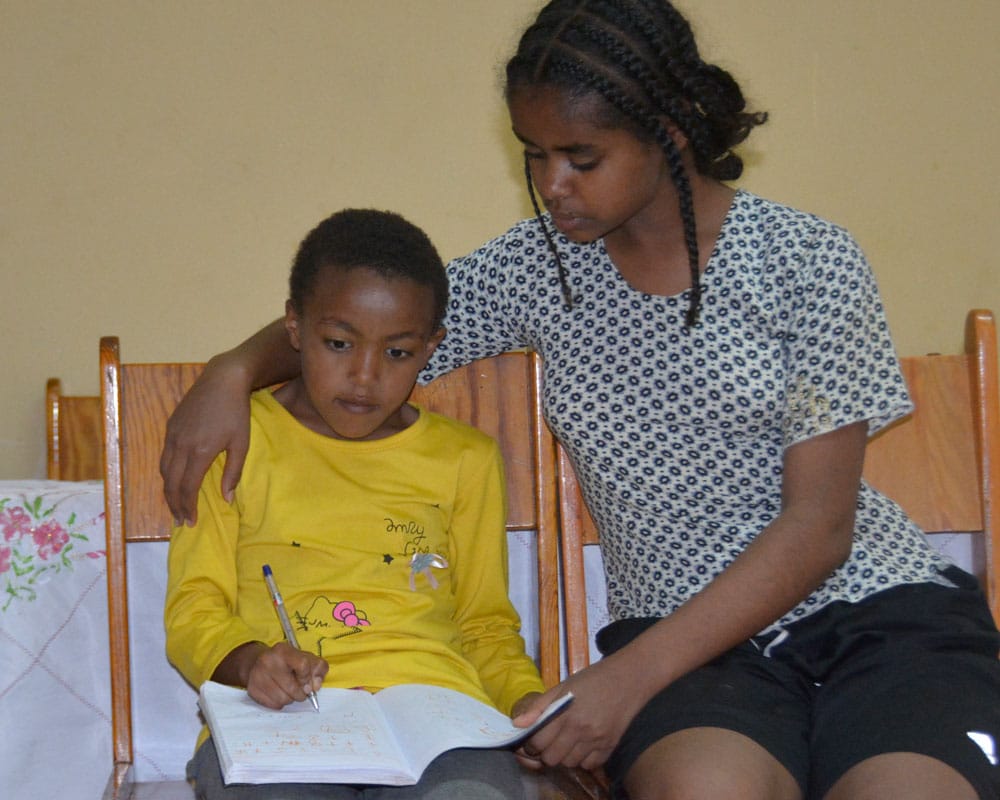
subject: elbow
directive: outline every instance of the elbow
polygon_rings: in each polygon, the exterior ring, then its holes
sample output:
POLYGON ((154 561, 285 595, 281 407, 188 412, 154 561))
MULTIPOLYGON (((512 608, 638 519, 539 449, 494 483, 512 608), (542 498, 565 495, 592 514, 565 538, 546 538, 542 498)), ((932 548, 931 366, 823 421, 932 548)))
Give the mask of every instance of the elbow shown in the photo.
POLYGON ((810 564, 809 571, 815 576, 821 575, 825 578, 844 564, 852 553, 855 518, 854 508, 840 510, 817 514, 815 508, 805 508, 801 506, 794 509, 785 509, 788 521, 795 531, 799 550, 810 564))
POLYGON ((855 513, 853 508, 848 513, 831 522, 826 533, 825 540, 827 544, 826 550, 831 572, 837 569, 845 563, 852 552, 855 521, 855 513))

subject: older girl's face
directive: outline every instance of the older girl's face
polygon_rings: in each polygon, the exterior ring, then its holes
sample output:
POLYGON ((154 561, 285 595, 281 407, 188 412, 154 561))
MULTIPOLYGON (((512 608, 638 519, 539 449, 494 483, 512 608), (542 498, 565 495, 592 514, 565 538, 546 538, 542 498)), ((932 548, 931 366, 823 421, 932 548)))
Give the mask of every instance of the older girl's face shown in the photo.
POLYGON ((508 100, 514 135, 522 142, 533 183, 556 228, 571 240, 585 242, 634 233, 633 227, 676 219, 676 210, 667 218, 666 211, 676 208, 676 193, 670 178, 662 149, 654 142, 644 142, 627 129, 606 127, 599 124, 602 99, 596 96, 574 99, 552 86, 516 88, 508 100))

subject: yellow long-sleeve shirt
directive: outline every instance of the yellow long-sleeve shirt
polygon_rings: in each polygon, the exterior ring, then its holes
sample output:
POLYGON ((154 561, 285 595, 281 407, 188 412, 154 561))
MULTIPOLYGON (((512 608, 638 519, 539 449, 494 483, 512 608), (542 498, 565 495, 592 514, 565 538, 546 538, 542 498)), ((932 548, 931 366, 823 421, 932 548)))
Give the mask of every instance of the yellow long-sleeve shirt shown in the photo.
POLYGON ((375 441, 350 442, 322 436, 303 427, 266 391, 252 397, 250 451, 232 504, 225 503, 219 490, 224 457, 217 459, 201 487, 196 527, 178 527, 171 540, 165 617, 168 657, 194 686, 202 684, 233 649, 249 641, 279 642, 283 634, 261 573, 263 564, 271 565, 301 647, 330 662, 326 685, 377 689, 400 683, 428 683, 454 688, 507 712, 524 693, 543 689, 535 665, 525 653, 517 616, 508 598, 503 467, 496 442, 473 428, 422 409, 418 421, 398 434, 375 441))

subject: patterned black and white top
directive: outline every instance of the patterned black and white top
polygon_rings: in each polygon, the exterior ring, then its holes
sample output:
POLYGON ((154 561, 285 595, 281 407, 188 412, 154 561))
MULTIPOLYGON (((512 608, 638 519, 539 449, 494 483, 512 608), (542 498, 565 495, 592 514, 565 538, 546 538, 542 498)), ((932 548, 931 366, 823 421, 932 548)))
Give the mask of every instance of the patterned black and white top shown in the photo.
MULTIPOLYGON (((575 300, 572 310, 565 308, 555 265, 536 220, 523 221, 476 252, 449 265, 452 297, 446 321, 448 332, 424 378, 481 357, 524 346, 544 357, 544 412, 557 437, 567 446, 601 535, 611 617, 666 616, 711 581, 780 513, 783 450, 800 441, 864 419, 872 433, 911 410, 873 275, 860 248, 847 231, 823 220, 741 191, 735 197, 704 275, 700 322, 691 330, 683 323, 690 293, 665 298, 636 291, 618 274, 601 241, 579 245, 555 233, 575 300)), ((854 601, 895 584, 929 581, 951 585, 939 572, 948 562, 893 502, 862 484, 851 556, 807 599, 771 627, 802 618, 834 600, 854 601)))

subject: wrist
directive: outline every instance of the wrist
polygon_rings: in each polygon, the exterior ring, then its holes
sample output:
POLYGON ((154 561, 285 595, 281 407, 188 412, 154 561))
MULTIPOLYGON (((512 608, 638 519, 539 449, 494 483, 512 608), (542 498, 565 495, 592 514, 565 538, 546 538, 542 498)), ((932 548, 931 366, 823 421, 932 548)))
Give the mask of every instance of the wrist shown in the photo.
POLYGON ((259 657, 269 649, 267 645, 258 641, 251 641, 238 646, 231 651, 215 670, 212 676, 212 680, 229 685, 245 687, 249 685, 250 674, 259 657))

